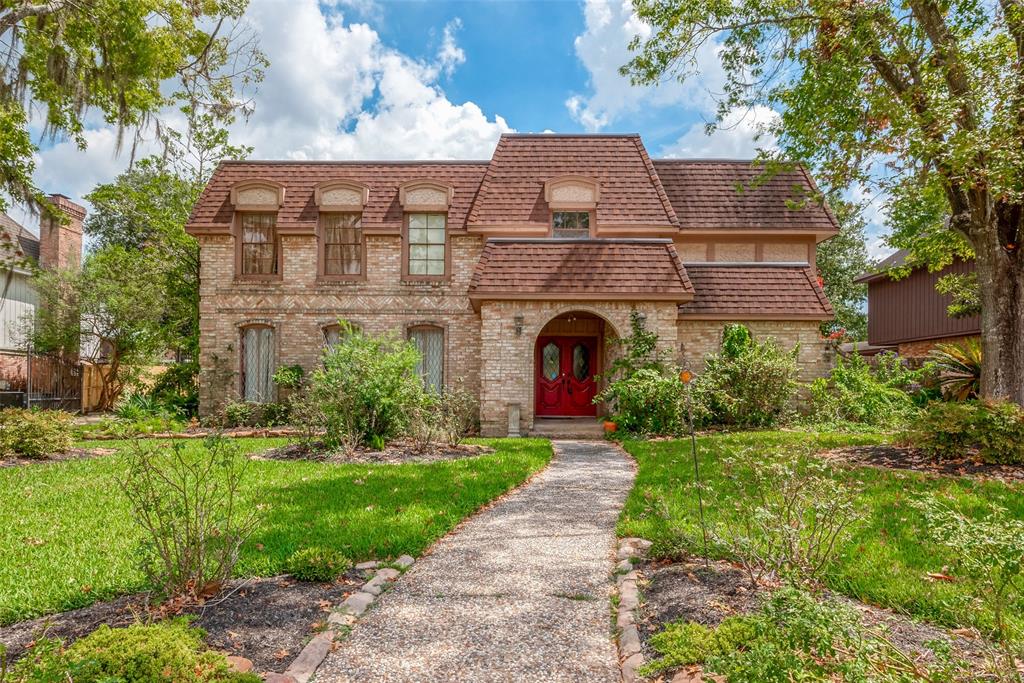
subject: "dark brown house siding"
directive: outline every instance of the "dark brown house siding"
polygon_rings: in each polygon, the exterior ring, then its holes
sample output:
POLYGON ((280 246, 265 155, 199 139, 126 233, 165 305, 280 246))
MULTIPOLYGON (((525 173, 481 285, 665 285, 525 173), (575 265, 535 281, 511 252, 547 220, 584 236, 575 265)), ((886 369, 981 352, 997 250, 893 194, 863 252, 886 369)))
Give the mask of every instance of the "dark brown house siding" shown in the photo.
POLYGON ((937 293, 935 285, 939 278, 946 274, 955 273, 963 274, 973 272, 973 263, 957 261, 941 271, 931 272, 924 268, 915 269, 908 277, 895 281, 883 276, 868 280, 868 340, 871 345, 894 345, 914 341, 978 334, 980 330, 980 319, 976 316, 960 319, 951 318, 946 312, 951 297, 937 293))

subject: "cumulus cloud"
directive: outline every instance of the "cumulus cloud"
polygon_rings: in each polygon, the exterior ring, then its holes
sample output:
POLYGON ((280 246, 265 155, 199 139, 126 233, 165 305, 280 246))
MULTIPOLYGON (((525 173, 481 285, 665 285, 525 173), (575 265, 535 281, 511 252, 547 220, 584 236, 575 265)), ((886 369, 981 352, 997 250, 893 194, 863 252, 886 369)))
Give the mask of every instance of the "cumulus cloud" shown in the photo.
POLYGON ((772 150, 776 148, 773 136, 766 131, 766 127, 778 119, 778 113, 767 107, 758 105, 749 109, 737 109, 727 114, 709 136, 703 123, 694 124, 674 142, 661 150, 661 156, 689 158, 753 158, 759 149, 772 150))
MULTIPOLYGON (((374 13, 375 3, 368 0, 338 0, 320 3, 315 0, 252 0, 245 19, 260 36, 260 46, 272 63, 255 99, 255 113, 246 121, 239 120, 231 127, 232 142, 253 146, 254 159, 488 158, 500 134, 513 130, 501 116, 488 116, 475 102, 451 102, 439 84, 439 78, 452 74, 467 58, 455 39, 462 23, 456 18, 443 28, 441 44, 433 59, 415 59, 386 44, 368 23, 346 21, 344 11, 358 7, 364 15, 374 13)), ((39 152, 36 181, 45 191, 65 193, 77 201, 97 183, 110 181, 129 164, 129 154, 115 154, 115 132, 99 123, 87 131, 88 150, 82 152, 70 141, 60 142, 39 152)))
POLYGON ((655 86, 632 86, 628 77, 619 74, 620 67, 628 62, 631 56, 628 45, 635 36, 646 38, 651 35, 651 27, 640 20, 634 12, 630 0, 587 0, 584 9, 585 31, 575 39, 575 52, 589 73, 589 93, 571 95, 565 103, 571 115, 588 130, 596 131, 611 125, 618 119, 643 107, 678 106, 711 115, 715 107, 715 95, 722 91, 724 74, 718 54, 719 44, 708 40, 700 49, 693 64, 687 65, 686 72, 691 76, 682 83, 672 79, 655 86))

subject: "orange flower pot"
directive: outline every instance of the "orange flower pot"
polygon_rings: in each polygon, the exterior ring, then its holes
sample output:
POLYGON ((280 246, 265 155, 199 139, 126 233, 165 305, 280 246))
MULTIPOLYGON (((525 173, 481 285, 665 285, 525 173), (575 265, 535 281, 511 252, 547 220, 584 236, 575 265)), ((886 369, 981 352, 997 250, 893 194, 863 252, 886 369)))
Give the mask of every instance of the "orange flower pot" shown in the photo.
POLYGON ((617 431, 617 424, 612 421, 604 421, 603 425, 605 433, 611 433, 617 431))

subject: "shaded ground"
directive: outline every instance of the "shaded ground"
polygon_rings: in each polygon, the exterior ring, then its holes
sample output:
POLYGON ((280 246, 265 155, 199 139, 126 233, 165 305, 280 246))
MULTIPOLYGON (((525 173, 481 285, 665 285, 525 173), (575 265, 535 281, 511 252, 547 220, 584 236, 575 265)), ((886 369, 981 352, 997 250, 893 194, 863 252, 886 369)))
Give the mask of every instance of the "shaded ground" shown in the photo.
POLYGON ((323 626, 329 607, 339 603, 365 580, 362 572, 352 570, 332 584, 297 582, 287 577, 259 578, 232 581, 220 595, 203 604, 184 607, 172 614, 169 609, 149 608, 149 594, 125 596, 79 609, 0 627, 0 642, 6 646, 11 659, 20 658, 26 646, 42 634, 62 639, 68 644, 105 624, 112 626, 126 626, 138 620, 158 619, 176 614, 195 616, 194 623, 207 631, 207 642, 212 648, 253 660, 255 671, 282 672, 314 633, 323 626))
POLYGON ((73 448, 65 452, 49 454, 44 458, 11 457, 7 458, 0 457, 0 467, 12 467, 36 464, 43 464, 106 456, 116 454, 118 449, 108 448, 73 448))
POLYGON ((495 452, 492 447, 476 444, 462 444, 455 446, 444 444, 434 444, 424 450, 413 442, 400 440, 389 444, 381 450, 360 447, 351 453, 329 450, 322 444, 316 443, 309 446, 300 443, 290 444, 251 456, 254 459, 287 460, 308 460, 321 462, 381 464, 397 464, 410 462, 421 463, 455 460, 483 455, 495 452))
MULTIPOLYGON (((679 620, 696 622, 708 626, 716 626, 729 616, 750 613, 756 610, 769 587, 753 588, 742 570, 726 562, 714 561, 706 569, 702 562, 648 564, 641 569, 641 579, 647 583, 641 587, 642 598, 638 618, 638 625, 647 662, 660 656, 647 644, 650 636, 663 629, 666 624, 679 620)), ((932 655, 925 646, 929 641, 945 640, 980 672, 984 670, 984 645, 979 639, 967 636, 965 632, 950 632, 938 627, 918 622, 889 610, 868 605, 831 593, 826 593, 827 597, 841 600, 858 611, 867 626, 885 626, 887 637, 895 646, 915 659, 930 662, 932 655)))
POLYGON ((1024 482, 1024 465, 999 465, 982 462, 974 453, 968 453, 965 457, 956 459, 935 459, 914 448, 887 444, 877 445, 845 447, 822 451, 818 455, 824 459, 862 466, 871 466, 892 469, 902 469, 944 476, 963 476, 981 479, 993 479, 1012 483, 1024 482))

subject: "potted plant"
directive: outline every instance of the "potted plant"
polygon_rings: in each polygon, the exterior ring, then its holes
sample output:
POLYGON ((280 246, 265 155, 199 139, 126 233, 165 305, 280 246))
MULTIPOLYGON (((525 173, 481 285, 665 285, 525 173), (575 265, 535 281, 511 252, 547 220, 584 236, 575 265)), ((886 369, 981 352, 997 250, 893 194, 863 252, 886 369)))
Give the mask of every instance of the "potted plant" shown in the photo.
POLYGON ((617 431, 617 424, 611 416, 604 418, 603 423, 604 431, 608 434, 613 433, 617 431))

